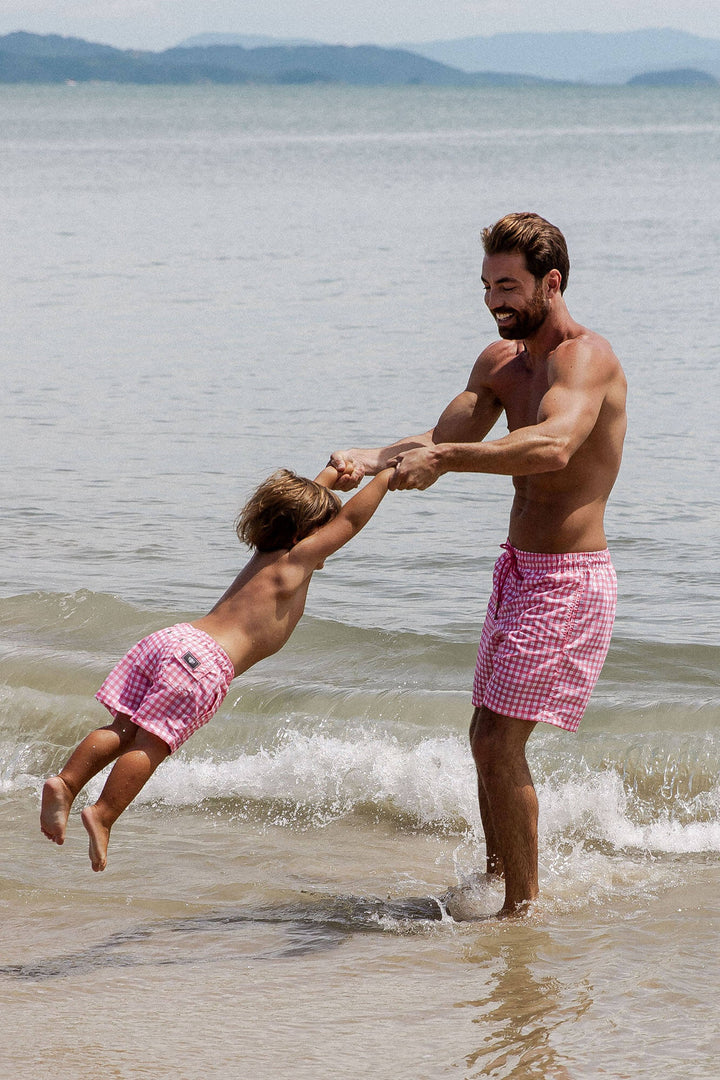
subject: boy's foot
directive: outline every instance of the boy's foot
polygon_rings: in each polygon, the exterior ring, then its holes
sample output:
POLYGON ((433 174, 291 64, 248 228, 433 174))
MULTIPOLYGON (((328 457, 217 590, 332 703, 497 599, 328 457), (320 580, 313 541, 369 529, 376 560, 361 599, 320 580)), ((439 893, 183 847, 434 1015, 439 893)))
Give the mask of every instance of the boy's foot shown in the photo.
POLYGON ((103 871, 107 864, 107 852, 110 830, 99 822, 96 807, 92 805, 83 809, 81 813, 82 822, 89 835, 89 854, 93 871, 98 872, 103 871))
POLYGON ((53 776, 45 782, 42 794, 40 823, 43 834, 49 839, 59 845, 64 843, 67 822, 71 806, 74 798, 70 790, 60 776, 53 776))

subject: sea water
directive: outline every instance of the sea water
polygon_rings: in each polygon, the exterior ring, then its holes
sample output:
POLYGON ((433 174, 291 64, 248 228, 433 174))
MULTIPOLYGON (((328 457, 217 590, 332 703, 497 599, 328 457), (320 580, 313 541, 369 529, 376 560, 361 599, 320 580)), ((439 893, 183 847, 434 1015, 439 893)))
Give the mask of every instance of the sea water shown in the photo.
MULTIPOLYGON (((0 90, 2 454, 0 600, 1 1059, 9 1077, 257 1078, 632 1077, 710 1078, 716 1076, 720 821, 719 573, 713 545, 720 520, 715 442, 720 373, 716 326, 720 131, 718 91, 569 88, 509 91, 315 87, 135 88, 94 85, 0 90), (567 299, 573 316, 609 338, 629 375, 629 424, 625 460, 606 518, 621 594, 612 650, 578 735, 539 726, 528 747, 540 802, 540 902, 527 921, 453 924, 437 899, 483 866, 484 850, 467 739, 472 668, 494 560, 504 539, 511 493, 508 478, 448 475, 426 492, 390 493, 367 529, 313 578, 305 617, 285 649, 237 680, 217 717, 161 768, 114 828, 107 871, 94 876, 76 811, 61 849, 42 838, 37 821, 41 784, 87 731, 107 719, 92 695, 114 661, 145 632, 207 611, 248 556, 234 537, 232 520, 251 487, 280 465, 314 476, 334 448, 379 444, 430 427, 494 332, 482 302, 480 230, 508 210, 535 209, 564 229, 573 261, 567 299)), ((481 896, 491 914, 502 900, 491 886, 481 896)), ((100 777, 77 802, 98 796, 100 777)))

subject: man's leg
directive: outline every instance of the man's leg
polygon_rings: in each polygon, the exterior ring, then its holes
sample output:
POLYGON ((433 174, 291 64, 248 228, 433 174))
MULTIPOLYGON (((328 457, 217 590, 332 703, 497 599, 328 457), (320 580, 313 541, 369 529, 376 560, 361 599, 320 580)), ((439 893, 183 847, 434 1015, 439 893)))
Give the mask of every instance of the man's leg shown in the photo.
MULTIPOLYGON (((477 772, 477 780, 478 798, 481 818, 486 845, 486 872, 500 877, 504 877, 502 859, 495 830, 489 801, 480 772, 478 767, 477 772)), ((482 710, 475 708, 470 727, 470 742, 472 748, 474 741, 475 730, 479 721, 482 710)))
POLYGON ((535 723, 499 715, 484 707, 475 710, 471 726, 471 746, 477 769, 481 817, 486 835, 489 871, 505 875, 505 901, 500 914, 510 914, 538 895, 538 860, 537 839, 538 803, 525 754, 525 746, 535 723))

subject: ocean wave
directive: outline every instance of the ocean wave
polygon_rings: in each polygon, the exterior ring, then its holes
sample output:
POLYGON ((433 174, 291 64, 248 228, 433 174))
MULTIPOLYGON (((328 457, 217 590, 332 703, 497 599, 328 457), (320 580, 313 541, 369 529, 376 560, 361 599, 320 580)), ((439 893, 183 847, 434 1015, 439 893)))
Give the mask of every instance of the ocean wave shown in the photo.
MULTIPOLYGON (((382 631, 308 617, 283 651, 237 680, 218 715, 158 771, 139 798, 140 805, 217 812, 287 827, 318 827, 356 815, 404 828, 462 834, 479 830, 473 766, 467 746, 473 649, 427 634, 382 631)), ((542 828, 560 842, 677 851, 719 851, 718 800, 720 699, 715 672, 718 650, 708 646, 668 646, 620 639, 577 737, 540 725, 531 740, 529 754, 543 807, 542 828)), ((92 728, 107 723, 107 715, 92 697, 112 662, 145 632, 188 615, 136 607, 111 596, 84 592, 67 595, 36 592, 0 600, 0 653, 3 677, 0 687, 0 791, 39 790, 43 777, 60 768, 72 747, 92 728)), ((101 782, 96 779, 87 793, 94 799, 101 782)))
MULTIPOLYGON (((83 590, 69 594, 38 592, 0 598, 0 654, 4 682, 51 691, 60 681, 65 687, 75 674, 91 671, 93 680, 103 677, 109 666, 142 636, 165 625, 197 617, 198 613, 132 605, 115 596, 83 590)), ((449 640, 446 635, 360 626, 306 615, 283 650, 254 669, 241 683, 253 682, 257 671, 261 680, 291 687, 297 685, 351 686, 383 689, 467 692, 471 683, 476 651, 475 629, 468 640, 449 640)), ((674 644, 624 637, 616 632, 596 693, 606 707, 646 708, 669 703, 692 708, 720 708, 720 646, 678 642, 674 644)), ((80 677, 79 685, 84 693, 89 680, 80 677)))
MULTIPOLYGON (((480 833, 474 766, 465 740, 457 736, 425 737, 409 745, 386 731, 358 727, 342 736, 328 731, 310 732, 292 728, 281 731, 272 743, 221 758, 209 752, 189 757, 182 752, 166 760, 136 799, 136 805, 163 812, 180 810, 290 829, 319 829, 338 821, 358 818, 401 830, 408 829, 461 837, 480 833)), ((624 850, 640 854, 720 851, 720 742, 706 737, 683 749, 656 745, 653 753, 642 754, 616 746, 616 755, 591 743, 578 758, 568 748, 562 756, 543 735, 529 756, 542 809, 541 838, 558 850, 624 850)), ((0 790, 10 793, 42 786, 30 748, 4 745, 0 790)), ((103 783, 102 775, 91 782, 77 805, 97 799, 103 783)))

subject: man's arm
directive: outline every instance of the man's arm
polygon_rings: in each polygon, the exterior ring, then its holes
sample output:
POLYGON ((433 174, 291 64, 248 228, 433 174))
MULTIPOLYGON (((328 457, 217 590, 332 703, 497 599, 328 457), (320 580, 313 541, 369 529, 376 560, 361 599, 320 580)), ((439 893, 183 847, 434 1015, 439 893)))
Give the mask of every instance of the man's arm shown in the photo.
POLYGON ((497 345, 503 345, 503 353, 507 347, 502 343, 494 343, 483 352, 475 363, 466 389, 456 396, 445 409, 434 427, 423 434, 406 437, 379 448, 359 448, 333 453, 329 461, 343 473, 337 486, 346 490, 356 486, 365 474, 372 475, 389 466, 393 466, 401 455, 413 450, 428 451, 438 442, 468 442, 481 441, 493 427, 502 410, 500 403, 484 383, 483 377, 497 362, 497 345), (352 470, 344 468, 351 458, 355 466, 352 470))
POLYGON ((356 487, 365 475, 375 475, 389 466, 390 462, 395 460, 399 453, 412 449, 432 445, 433 429, 421 435, 409 436, 383 447, 373 448, 354 448, 342 451, 336 451, 331 454, 329 465, 337 470, 340 475, 337 486, 342 490, 350 490, 356 487))
POLYGON ((500 439, 480 443, 444 440, 423 451, 410 451, 400 455, 391 485, 392 489, 425 489, 446 472, 481 472, 519 476, 562 470, 593 429, 602 406, 614 366, 614 357, 605 355, 588 342, 573 340, 560 345, 548 366, 549 387, 540 403, 536 424, 515 429, 500 439))

